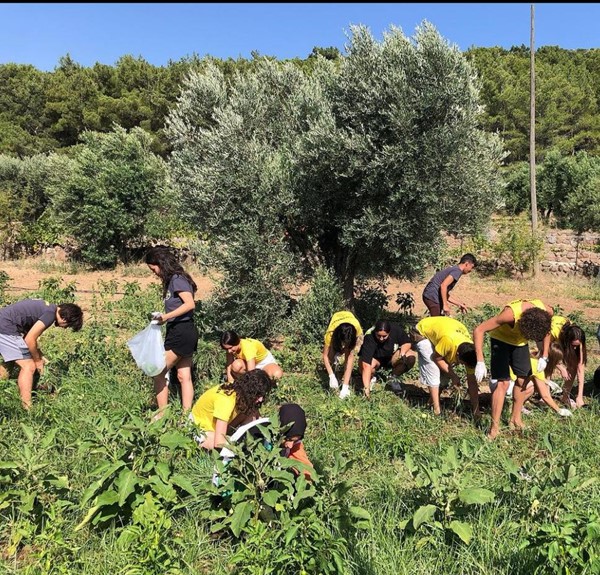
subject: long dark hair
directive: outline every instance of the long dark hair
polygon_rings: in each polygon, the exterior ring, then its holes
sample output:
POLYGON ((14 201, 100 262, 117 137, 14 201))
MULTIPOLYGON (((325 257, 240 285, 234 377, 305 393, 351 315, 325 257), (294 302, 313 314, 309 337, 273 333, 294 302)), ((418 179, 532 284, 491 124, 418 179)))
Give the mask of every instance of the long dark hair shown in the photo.
POLYGON ((173 276, 178 274, 184 277, 191 285, 193 295, 197 290, 197 286, 190 274, 185 271, 180 263, 178 258, 174 250, 167 246, 154 246, 145 254, 145 263, 151 265, 155 265, 159 267, 163 290, 163 297, 166 296, 169 284, 173 276))
POLYGON ((580 356, 585 364, 587 363, 587 354, 585 337, 585 333, 582 328, 569 322, 562 327, 559 336, 559 340, 563 353, 564 358, 563 360, 570 373, 573 374, 580 360, 580 356), (571 342, 579 339, 581 343, 581 356, 580 355, 578 350, 574 348, 571 342))
POLYGON ((236 332, 232 330, 228 330, 223 332, 220 339, 220 345, 222 349, 226 345, 233 346, 237 346, 240 342, 240 337, 236 332))
POLYGON ((237 412, 246 415, 250 415, 257 409, 256 400, 261 397, 266 398, 274 385, 273 381, 267 373, 260 369, 254 369, 245 373, 231 383, 222 384, 221 389, 228 395, 234 392, 236 393, 236 401, 235 408, 237 412))
POLYGON ((351 350, 356 346, 357 336, 357 331, 355 327, 349 323, 343 323, 338 325, 333 332, 331 341, 334 351, 340 353, 346 350, 351 350))

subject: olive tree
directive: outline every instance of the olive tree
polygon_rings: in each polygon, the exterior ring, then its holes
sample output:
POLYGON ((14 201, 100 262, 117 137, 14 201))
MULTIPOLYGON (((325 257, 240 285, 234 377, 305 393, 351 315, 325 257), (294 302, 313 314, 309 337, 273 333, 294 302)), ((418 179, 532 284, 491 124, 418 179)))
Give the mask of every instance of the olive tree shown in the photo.
POLYGON ((229 281, 253 290, 258 301, 267 285, 283 294, 295 281, 322 263, 332 269, 343 287, 345 299, 351 302, 356 279, 390 275, 412 279, 437 257, 442 232, 469 234, 480 230, 495 207, 502 151, 498 138, 479 130, 478 82, 475 73, 460 51, 447 43, 428 22, 410 39, 393 26, 379 43, 365 27, 352 27, 345 56, 334 62, 317 55, 310 73, 288 64, 261 57, 251 73, 233 75, 227 80, 215 66, 190 75, 166 124, 173 148, 170 166, 181 193, 183 211, 206 240, 214 263, 229 281), (268 269, 255 273, 250 268, 260 260, 268 269))

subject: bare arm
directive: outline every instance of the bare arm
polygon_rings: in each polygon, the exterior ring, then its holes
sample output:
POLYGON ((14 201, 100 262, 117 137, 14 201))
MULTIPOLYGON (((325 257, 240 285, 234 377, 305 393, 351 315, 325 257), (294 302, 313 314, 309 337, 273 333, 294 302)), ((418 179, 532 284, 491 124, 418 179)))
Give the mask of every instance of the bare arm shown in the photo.
POLYGON ((484 362, 483 345, 485 332, 486 333, 505 324, 509 324, 514 322, 514 315, 510 307, 505 307, 500 314, 486 320, 474 328, 473 338, 478 362, 484 362))
POLYGON ((231 373, 231 367, 234 360, 234 357, 232 353, 228 352, 226 352, 226 374, 227 382, 231 384, 234 380, 234 379, 231 373))
POLYGON ((40 373, 43 371, 43 357, 38 345, 38 340, 41 335, 47 328, 42 321, 37 320, 24 338, 26 344, 36 365, 36 367, 40 373))
POLYGON ((440 371, 449 375, 454 385, 460 385, 460 379, 453 369, 451 365, 440 355, 434 351, 432 358, 440 370, 440 371))
POLYGON ((342 380, 343 385, 349 385, 352 371, 354 364, 355 353, 353 349, 347 355, 345 361, 345 367, 343 377, 343 382, 342 380))
POLYGON ((324 365, 328 374, 329 375, 333 374, 333 367, 332 367, 329 359, 330 345, 325 344, 323 350, 322 356, 324 365))
POLYGON ((443 281, 440 286, 441 305, 443 310, 445 314, 449 315, 450 313, 448 289, 454 280, 452 275, 448 275, 443 281))
POLYGON ((226 443, 226 434, 227 430, 228 422, 223 420, 217 419, 216 422, 214 436, 212 433, 200 446, 209 450, 214 448, 221 447, 226 443))
POLYGON ((184 315, 195 309, 195 303, 192 292, 178 292, 178 294, 183 303, 177 308, 169 313, 161 314, 160 318, 158 318, 159 323, 165 323, 167 320, 184 315))

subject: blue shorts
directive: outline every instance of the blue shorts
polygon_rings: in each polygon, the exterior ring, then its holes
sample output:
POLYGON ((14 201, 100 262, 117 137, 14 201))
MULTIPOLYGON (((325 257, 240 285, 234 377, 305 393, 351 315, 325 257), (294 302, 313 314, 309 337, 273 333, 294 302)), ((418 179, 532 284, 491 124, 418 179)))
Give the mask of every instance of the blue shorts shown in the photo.
POLYGON ((12 335, 0 334, 0 352, 5 362, 24 359, 32 359, 32 357, 28 347, 21 335, 12 335))

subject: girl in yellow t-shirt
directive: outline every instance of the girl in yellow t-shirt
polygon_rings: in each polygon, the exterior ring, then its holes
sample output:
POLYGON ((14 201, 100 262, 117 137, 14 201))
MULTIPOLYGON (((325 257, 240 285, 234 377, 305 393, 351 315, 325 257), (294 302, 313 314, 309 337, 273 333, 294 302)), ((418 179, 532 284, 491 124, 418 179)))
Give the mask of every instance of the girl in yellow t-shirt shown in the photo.
POLYGON ((282 370, 271 353, 262 342, 251 338, 240 338, 236 331, 224 331, 220 340, 220 347, 227 352, 226 372, 227 382, 231 383, 236 379, 245 373, 254 369, 259 369, 265 371, 273 380, 279 380, 283 374, 282 370))
POLYGON ((252 369, 231 383, 217 385, 205 391, 196 402, 192 408, 190 418, 202 432, 196 437, 202 448, 211 449, 225 445, 228 429, 242 425, 260 417, 259 408, 273 386, 273 381, 266 372, 259 369, 252 369))
POLYGON ((322 354, 324 365, 329 376, 329 385, 331 389, 339 389, 339 383, 334 372, 337 358, 343 354, 345 365, 344 373, 342 379, 342 390, 339 396, 344 397, 348 395, 351 375, 354 364, 354 358, 363 343, 363 330, 357 318, 349 311, 340 311, 333 314, 324 336, 324 345, 322 354))
MULTIPOLYGON (((565 405, 574 409, 584 406, 583 396, 585 377, 585 367, 587 360, 586 338, 583 329, 566 318, 561 316, 553 316, 551 328, 552 341, 558 345, 560 353, 560 359, 552 361, 550 357, 545 372, 547 377, 551 377, 554 369, 558 370, 564 381, 562 401, 565 405), (578 381, 578 389, 576 401, 569 398, 576 376, 578 381)), ((538 348, 542 349, 539 343, 538 348)))

